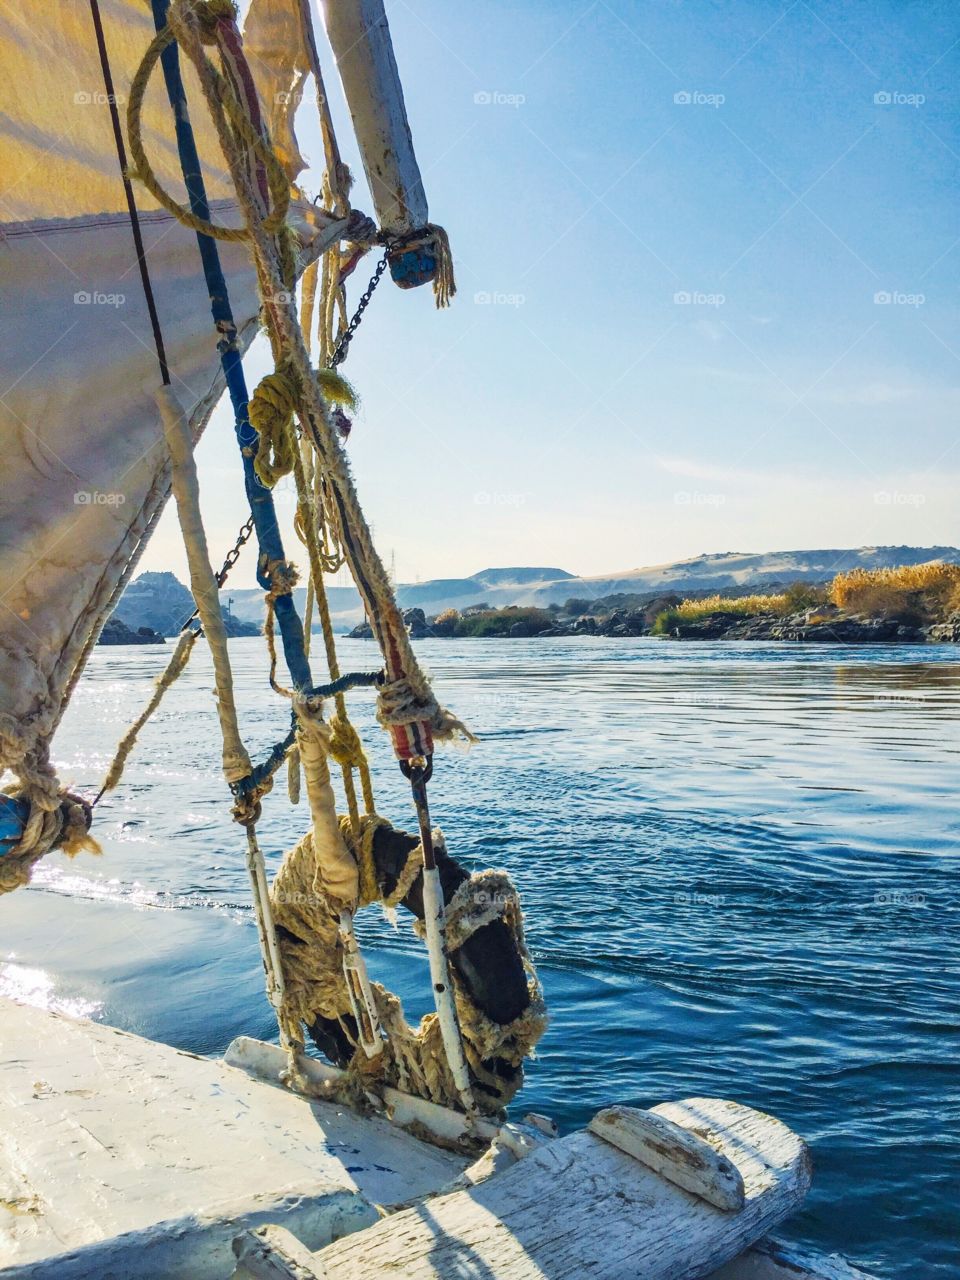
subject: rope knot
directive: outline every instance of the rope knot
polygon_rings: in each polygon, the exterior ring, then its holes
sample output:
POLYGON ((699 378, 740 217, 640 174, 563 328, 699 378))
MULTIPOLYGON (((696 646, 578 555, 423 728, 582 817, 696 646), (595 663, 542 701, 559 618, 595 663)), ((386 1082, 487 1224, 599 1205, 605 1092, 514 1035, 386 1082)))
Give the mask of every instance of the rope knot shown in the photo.
POLYGON ((66 790, 60 790, 55 808, 49 808, 49 797, 41 793, 31 793, 15 787, 5 789, 5 794, 29 802, 29 809, 18 844, 0 851, 0 895, 29 882, 34 864, 53 849, 60 849, 71 857, 83 851, 99 854, 103 851, 89 833, 92 817, 92 807, 81 798, 66 790))
POLYGON ((460 739, 472 744, 477 740, 474 734, 458 719, 440 705, 429 691, 419 692, 405 676, 382 684, 378 698, 377 721, 385 728, 422 723, 428 724, 436 738, 442 740, 460 739))
POLYGON ((338 764, 353 768, 359 768, 365 761, 365 755, 360 737, 352 722, 336 713, 330 721, 330 735, 328 747, 329 753, 338 764))
POLYGON ((217 41, 217 26, 222 21, 235 22, 238 17, 238 11, 232 0, 186 0, 186 3, 177 5, 171 14, 171 24, 182 22, 182 15, 175 11, 186 7, 196 20, 198 30, 202 43, 206 45, 214 45, 217 41))
POLYGON ((272 605, 279 597, 291 594, 299 579, 299 573, 296 566, 285 560, 279 559, 267 562, 266 575, 270 582, 270 588, 266 596, 267 605, 272 605))
POLYGON ((291 366, 284 364, 262 378, 248 404, 248 416, 251 425, 258 434, 259 442, 253 468, 264 487, 273 488, 279 479, 293 470, 295 462, 294 449, 293 416, 299 402, 301 391, 299 379, 291 366))

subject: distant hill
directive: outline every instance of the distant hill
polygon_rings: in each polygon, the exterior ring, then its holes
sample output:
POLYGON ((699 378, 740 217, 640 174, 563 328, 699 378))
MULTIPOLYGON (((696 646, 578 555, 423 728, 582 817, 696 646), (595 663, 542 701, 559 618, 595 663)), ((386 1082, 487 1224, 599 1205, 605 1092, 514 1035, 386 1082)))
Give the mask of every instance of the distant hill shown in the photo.
MULTIPOLYGON (((575 592, 564 590, 563 584, 580 581, 566 570, 550 567, 510 567, 485 569, 468 577, 435 579, 419 583, 397 584, 398 601, 403 608, 422 608, 426 614, 434 614, 451 607, 462 608, 483 602, 498 606, 526 602, 541 590, 554 591, 561 603, 575 592)), ((341 629, 348 629, 363 618, 363 608, 355 588, 332 586, 327 591, 334 624, 341 629)), ((240 589, 228 593, 233 599, 233 611, 238 618, 250 621, 261 621, 263 617, 263 592, 258 589, 240 589)), ((296 604, 302 610, 305 599, 305 589, 294 592, 296 604)))
MULTIPOLYGON (((797 581, 826 582, 841 571, 920 564, 935 560, 960 564, 960 548, 889 546, 851 549, 824 549, 754 553, 729 552, 705 554, 684 560, 626 570, 612 575, 578 577, 560 568, 542 567, 488 568, 467 577, 438 579, 397 586, 398 601, 403 608, 421 607, 427 615, 480 603, 492 606, 564 604, 570 597, 591 600, 622 593, 639 596, 665 591, 679 592, 728 591, 747 587, 768 588, 797 581)), ((148 626, 171 636, 193 607, 190 593, 170 574, 144 573, 128 586, 115 613, 131 627, 148 626)), ((347 630, 363 618, 363 611, 356 589, 331 585, 327 592, 336 629, 347 630)), ((222 591, 224 603, 230 597, 235 618, 258 627, 263 621, 263 591, 256 588, 222 591)), ((306 593, 302 587, 293 594, 301 614, 306 593)))
MULTIPOLYGON (((148 628, 166 637, 176 636, 194 609, 194 600, 190 591, 171 572, 144 572, 127 586, 111 618, 123 624, 135 632, 142 628, 148 628)), ((224 618, 228 635, 246 635, 257 634, 260 620, 242 620, 225 611, 224 618)))
POLYGON ((825 549, 760 553, 727 552, 706 554, 685 560, 624 571, 618 575, 577 579, 584 589, 582 594, 589 597, 620 591, 674 590, 760 586, 796 581, 828 581, 838 573, 857 568, 869 569, 919 564, 936 560, 960 564, 960 548, 942 546, 922 548, 903 546, 875 547, 851 549, 825 549))

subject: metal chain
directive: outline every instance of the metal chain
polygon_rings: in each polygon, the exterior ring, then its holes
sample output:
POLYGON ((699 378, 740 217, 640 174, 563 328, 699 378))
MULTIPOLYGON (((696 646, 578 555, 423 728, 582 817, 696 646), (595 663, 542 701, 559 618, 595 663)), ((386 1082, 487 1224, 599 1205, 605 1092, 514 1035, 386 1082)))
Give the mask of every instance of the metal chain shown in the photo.
MULTIPOLYGON (((252 514, 240 529, 234 545, 227 554, 221 567, 216 575, 216 579, 218 588, 222 587, 230 571, 238 559, 242 548, 249 540, 253 533, 255 526, 252 514)), ((198 617, 200 610, 196 608, 182 625, 181 630, 186 627, 198 617)))
POLYGON ((255 526, 252 514, 240 529, 236 542, 225 558, 224 562, 216 576, 218 587, 222 587, 231 569, 238 559, 242 548, 253 534, 255 526))
POLYGON ((379 262, 368 284, 367 288, 360 298, 355 312, 347 327, 340 336, 338 340, 330 361, 330 368, 334 369, 345 360, 348 353, 349 346, 375 290, 388 265, 388 257, 386 252, 379 262))
MULTIPOLYGON (((388 258, 385 252, 369 281, 367 288, 361 296, 354 314, 347 327, 340 336, 330 361, 330 368, 336 368, 346 357, 350 343, 359 326, 363 315, 388 265, 388 258)), ((238 559, 242 548, 252 536, 255 526, 252 514, 241 528, 235 543, 227 555, 216 577, 218 587, 222 587, 230 571, 238 559)), ((198 617, 199 610, 195 609, 183 624, 184 628, 198 617)))

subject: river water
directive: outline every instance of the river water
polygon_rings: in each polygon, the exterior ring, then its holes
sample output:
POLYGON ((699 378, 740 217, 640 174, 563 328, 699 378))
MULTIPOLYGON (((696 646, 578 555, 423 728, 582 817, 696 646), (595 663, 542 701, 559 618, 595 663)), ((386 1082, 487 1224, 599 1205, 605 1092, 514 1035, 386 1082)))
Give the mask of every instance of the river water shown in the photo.
MULTIPOLYGON (((443 701, 482 736, 480 746, 439 755, 431 801, 452 853, 468 867, 505 866, 517 881, 553 1020, 515 1109, 548 1111, 567 1131, 613 1100, 641 1106, 700 1093, 729 1097, 778 1115, 811 1142, 816 1178, 805 1208, 780 1234, 845 1256, 881 1276, 941 1280, 959 1275, 960 1130, 957 843, 960 668, 955 648, 737 645, 579 639, 427 641, 417 646, 443 701)), ((219 1053, 237 1033, 271 1038, 238 829, 232 825, 221 776, 208 655, 197 651, 193 664, 144 733, 121 786, 97 811, 103 858, 47 858, 31 886, 0 906, 0 991, 79 1016, 90 1016, 201 1053, 219 1053)), ((146 700, 166 651, 149 648, 96 649, 56 743, 60 777, 94 792, 120 733, 146 700)), ((409 1013, 425 1011, 426 971, 420 944, 406 925, 397 931, 372 907, 359 923, 374 975, 404 994, 409 1013)), ((256 756, 286 731, 287 708, 268 688, 261 640, 231 641, 245 732, 256 756)), ((350 702, 371 751, 381 812, 412 827, 406 788, 373 717, 369 691, 357 691, 350 702)), ((279 786, 267 802, 260 835, 272 869, 306 823, 279 786)), ((369 643, 343 641, 344 670, 376 665, 369 643)))

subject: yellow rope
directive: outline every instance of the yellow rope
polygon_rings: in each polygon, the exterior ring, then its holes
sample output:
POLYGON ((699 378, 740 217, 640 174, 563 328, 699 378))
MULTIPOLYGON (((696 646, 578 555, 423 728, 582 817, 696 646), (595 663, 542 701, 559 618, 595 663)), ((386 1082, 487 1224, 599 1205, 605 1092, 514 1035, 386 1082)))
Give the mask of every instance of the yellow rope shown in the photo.
POLYGON ((5 787, 3 793, 28 803, 29 810, 19 842, 0 856, 0 894, 12 891, 30 881, 34 864, 53 849, 59 849, 71 857, 82 851, 99 854, 103 851, 88 831, 88 809, 70 792, 60 791, 54 808, 50 808, 45 796, 32 796, 20 786, 5 787))
POLYGON ((217 706, 223 742, 223 770, 228 783, 238 781, 251 773, 252 764, 241 738, 233 692, 232 675, 216 577, 210 563, 206 537, 200 510, 199 488, 191 434, 184 412, 170 386, 161 386, 156 396, 172 466, 172 486, 188 561, 192 591, 211 653, 215 675, 217 706))
MULTIPOLYGON (((158 202, 182 223, 196 231, 224 241, 242 241, 252 237, 249 225, 239 228, 224 227, 198 216, 167 193, 158 180, 145 151, 142 133, 142 112, 144 97, 151 76, 164 50, 178 38, 173 21, 176 10, 171 7, 171 20, 151 42, 131 83, 127 112, 128 139, 134 166, 128 175, 142 182, 158 202)), ((234 151, 243 148, 254 153, 264 166, 273 208, 263 222, 263 229, 273 235, 283 227, 290 201, 290 186, 286 173, 272 148, 244 111, 226 80, 208 59, 204 58, 206 72, 219 104, 224 110, 231 126, 234 151)), ((189 7, 197 19, 202 39, 209 41, 213 23, 220 15, 215 11, 205 12, 205 4, 195 3, 189 7)), ((215 5, 222 5, 224 0, 215 0, 215 5)))
POLYGON ((287 698, 292 697, 292 692, 277 683, 276 672, 278 663, 274 625, 276 600, 282 596, 291 594, 299 579, 299 575, 295 566, 286 561, 280 559, 267 562, 266 575, 270 583, 270 587, 265 596, 266 613, 264 625, 264 634, 267 642, 269 661, 269 682, 274 691, 287 698))
POLYGON ((248 415, 250 423, 259 436, 259 443, 253 464, 256 475, 265 487, 272 488, 278 480, 292 471, 296 447, 293 436, 293 415, 299 399, 299 390, 296 376, 291 369, 278 367, 261 380, 248 404, 248 415))
MULTIPOLYGON (((297 452, 294 457, 294 472, 298 495, 301 501, 299 526, 307 549, 315 600, 321 622, 328 668, 331 681, 339 679, 340 672, 337 652, 323 579, 323 567, 316 520, 308 516, 305 472, 301 455, 297 452)), ((339 754, 331 753, 341 766, 344 789, 349 814, 355 833, 360 829, 359 810, 353 778, 353 768, 357 768, 360 774, 365 804, 368 813, 373 811, 373 798, 368 765, 358 735, 349 720, 345 698, 342 693, 335 696, 337 714, 330 728, 335 735, 339 754)))
POLYGON ((127 759, 136 743, 139 733, 158 706, 165 693, 182 673, 188 662, 199 634, 198 630, 188 629, 182 632, 167 667, 156 680, 153 695, 139 717, 135 720, 119 743, 115 755, 102 784, 100 795, 115 788, 120 781, 127 759))

